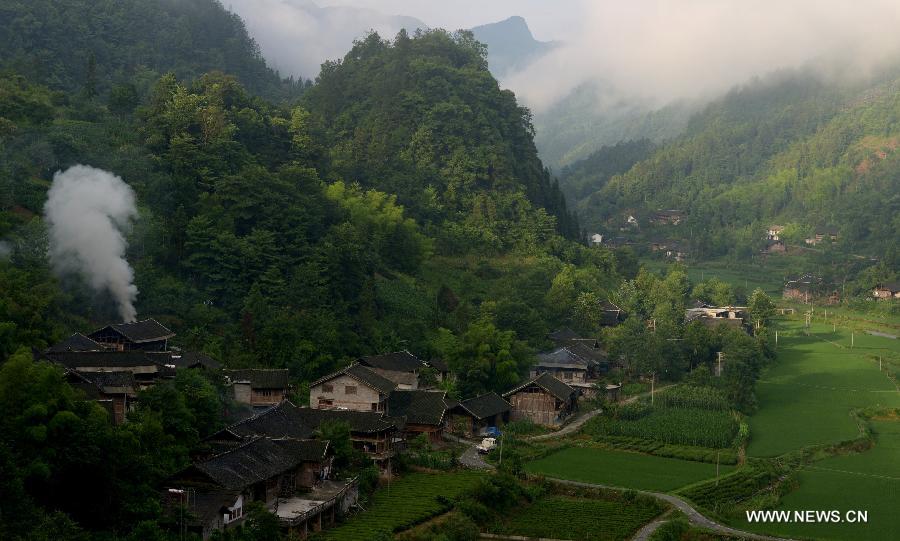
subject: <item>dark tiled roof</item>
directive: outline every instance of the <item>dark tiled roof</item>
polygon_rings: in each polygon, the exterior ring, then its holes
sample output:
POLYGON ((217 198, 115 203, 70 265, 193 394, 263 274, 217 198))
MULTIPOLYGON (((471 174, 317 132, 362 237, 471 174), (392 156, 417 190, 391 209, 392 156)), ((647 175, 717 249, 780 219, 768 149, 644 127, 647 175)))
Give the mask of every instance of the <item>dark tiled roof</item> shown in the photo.
POLYGON ((287 369, 236 369, 234 370, 224 370, 223 373, 233 382, 244 381, 248 381, 252 389, 286 389, 289 385, 289 375, 287 369))
POLYGON ((459 406, 465 410, 478 420, 482 419, 506 412, 511 409, 511 405, 496 393, 490 392, 479 396, 459 402, 459 406))
POLYGON ((245 438, 255 436, 265 436, 271 438, 291 438, 302 439, 309 438, 314 434, 316 427, 309 424, 305 417, 297 413, 300 408, 288 401, 284 401, 279 404, 260 413, 232 425, 209 438, 213 440, 223 437, 224 433, 229 433, 240 438, 245 438))
POLYGON ((165 354, 167 357, 166 363, 175 365, 178 368, 191 368, 201 366, 206 368, 215 370, 221 368, 220 363, 211 357, 201 352, 166 352, 165 354))
POLYGON ((392 390, 396 388, 396 384, 390 380, 378 374, 371 369, 358 363, 355 363, 343 369, 312 382, 310 385, 315 386, 319 384, 330 380, 341 375, 347 375, 376 390, 383 394, 389 394, 392 390))
POLYGON ((502 396, 507 397, 533 384, 545 390, 553 396, 560 400, 569 400, 577 392, 572 388, 548 373, 544 373, 532 379, 507 392, 502 396))
POLYGON ((396 390, 390 393, 387 403, 387 414, 396 417, 405 417, 406 423, 411 424, 440 425, 448 408, 444 400, 446 393, 442 391, 404 390, 396 390))
POLYGON ((877 289, 884 289, 889 290, 892 292, 896 292, 900 291, 900 281, 896 281, 892 282, 886 282, 879 285, 877 289))
POLYGON ((581 342, 576 342, 566 347, 568 350, 577 356, 592 363, 600 363, 608 360, 608 353, 603 349, 599 347, 593 347, 581 342))
POLYGON ((235 504, 241 492, 237 490, 232 491, 222 490, 198 490, 191 493, 189 500, 189 504, 190 516, 194 517, 194 524, 201 525, 213 522, 220 518, 225 509, 235 504))
POLYGON ((128 371, 114 371, 112 372, 77 372, 80 377, 90 382, 103 392, 107 393, 124 392, 133 393, 137 387, 132 373, 128 371))
POLYGON ((136 343, 149 342, 167 339, 176 336, 173 332, 153 319, 149 318, 144 320, 126 323, 111 324, 91 334, 94 335, 108 328, 113 330, 126 338, 130 341, 136 343))
POLYGON ((426 364, 408 351, 404 350, 402 351, 394 352, 378 355, 362 357, 359 362, 368 367, 400 372, 411 372, 419 370, 426 364))
POLYGON ((395 424, 378 412, 366 412, 350 410, 329 410, 304 407, 297 409, 296 414, 303 423, 316 429, 324 422, 345 422, 349 424, 351 432, 369 434, 394 429, 395 424))
POLYGON ((228 490, 242 490, 250 486, 282 474, 296 467, 304 461, 304 457, 314 453, 308 450, 301 451, 303 445, 295 440, 278 441, 265 438, 257 438, 241 446, 212 457, 192 467, 203 473, 216 484, 228 490))
POLYGON ((104 349, 100 344, 80 333, 76 333, 71 336, 47 349, 47 353, 56 353, 72 351, 78 352, 83 351, 98 351, 104 349))
POLYGON ((82 352, 70 351, 71 352, 48 353, 47 357, 51 360, 68 368, 92 367, 97 368, 121 368, 160 365, 143 351, 86 351, 82 352))
POLYGON ((443 359, 437 358, 433 358, 426 362, 431 367, 440 372, 449 372, 449 366, 443 359))
POLYGON ((578 338, 581 336, 570 328, 566 328, 562 328, 552 332, 547 335, 547 338, 553 341, 566 341, 578 338))

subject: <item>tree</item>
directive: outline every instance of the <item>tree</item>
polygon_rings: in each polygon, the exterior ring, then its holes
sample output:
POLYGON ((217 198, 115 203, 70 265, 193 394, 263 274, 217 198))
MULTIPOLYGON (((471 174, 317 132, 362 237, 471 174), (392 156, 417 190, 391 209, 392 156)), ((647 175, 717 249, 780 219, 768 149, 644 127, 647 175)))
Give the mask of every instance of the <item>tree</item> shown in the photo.
POLYGON ((769 296, 761 289, 757 288, 752 293, 748 303, 748 312, 754 325, 767 326, 775 314, 776 306, 769 296))

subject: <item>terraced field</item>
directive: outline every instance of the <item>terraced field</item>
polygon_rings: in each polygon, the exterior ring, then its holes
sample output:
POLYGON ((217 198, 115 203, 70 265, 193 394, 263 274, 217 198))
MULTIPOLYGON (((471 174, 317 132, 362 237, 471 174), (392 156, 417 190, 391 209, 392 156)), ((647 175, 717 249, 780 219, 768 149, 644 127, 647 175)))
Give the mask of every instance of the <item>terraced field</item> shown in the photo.
POLYGON ((750 419, 751 440, 747 450, 750 456, 770 457, 810 445, 832 443, 855 438, 858 432, 856 422, 851 416, 851 410, 873 406, 900 407, 900 394, 894 384, 878 370, 877 362, 869 358, 873 353, 895 347, 894 340, 871 336, 855 337, 856 346, 850 350, 850 335, 844 331, 832 332, 832 326, 814 323, 809 337, 803 335, 801 322, 782 323, 778 362, 763 374, 757 386, 757 395, 760 408, 750 419))
POLYGON ((326 541, 369 541, 381 535, 390 535, 396 532, 413 526, 450 509, 451 505, 449 501, 474 485, 483 474, 475 472, 456 472, 452 473, 411 473, 403 476, 376 492, 369 503, 366 511, 352 517, 344 524, 324 532, 315 538, 326 541))
POLYGON ((779 509, 790 510, 838 510, 842 515, 849 510, 868 511, 868 521, 864 524, 843 522, 838 524, 829 523, 807 524, 800 523, 767 525, 743 523, 734 524, 738 528, 795 537, 806 537, 831 540, 891 540, 900 535, 900 448, 900 420, 888 421, 877 421, 872 423, 876 436, 876 446, 867 452, 829 458, 812 464, 799 474, 799 488, 785 496, 779 509))

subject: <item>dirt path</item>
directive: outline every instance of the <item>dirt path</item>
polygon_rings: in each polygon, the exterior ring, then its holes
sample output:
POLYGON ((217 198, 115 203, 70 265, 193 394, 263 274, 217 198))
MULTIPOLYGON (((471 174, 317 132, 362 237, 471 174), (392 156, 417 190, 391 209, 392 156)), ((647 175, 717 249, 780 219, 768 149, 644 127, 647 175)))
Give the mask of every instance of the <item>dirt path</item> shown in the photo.
MULTIPOLYGON (((789 539, 763 535, 735 529, 711 520, 700 513, 686 501, 675 495, 649 491, 636 490, 635 492, 662 500, 678 509, 685 514, 693 525, 720 533, 750 539, 762 541, 793 541, 789 539)), ((546 478, 558 483, 574 486, 619 490, 630 490, 626 488, 600 484, 588 483, 552 478, 546 478)), ((641 528, 633 539, 646 539, 666 520, 658 519, 641 528)))

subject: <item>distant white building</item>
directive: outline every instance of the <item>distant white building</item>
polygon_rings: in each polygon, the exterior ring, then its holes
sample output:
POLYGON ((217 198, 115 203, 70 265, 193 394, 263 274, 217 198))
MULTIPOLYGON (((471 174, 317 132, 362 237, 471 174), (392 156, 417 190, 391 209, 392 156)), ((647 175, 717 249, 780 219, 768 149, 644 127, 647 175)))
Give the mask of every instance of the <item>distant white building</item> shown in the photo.
POLYGON ((591 236, 591 243, 596 246, 602 245, 603 241, 603 235, 598 233, 596 233, 591 236))

